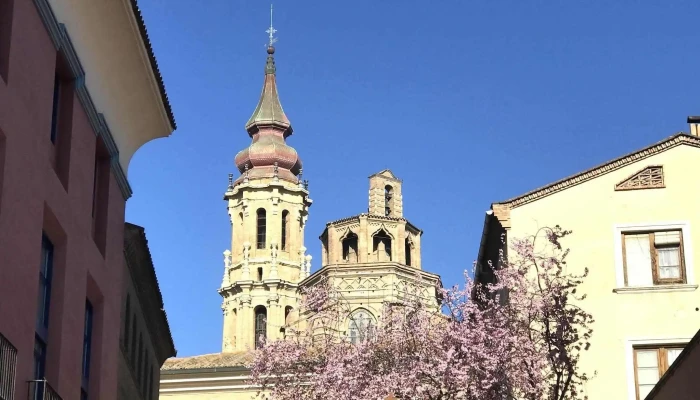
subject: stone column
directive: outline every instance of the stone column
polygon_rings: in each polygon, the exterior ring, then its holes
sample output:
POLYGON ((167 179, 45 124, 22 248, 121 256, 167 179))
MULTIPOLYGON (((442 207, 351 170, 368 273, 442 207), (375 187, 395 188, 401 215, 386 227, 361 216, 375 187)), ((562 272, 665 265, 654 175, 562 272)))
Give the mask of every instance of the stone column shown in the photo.
POLYGON ((247 347, 254 348, 254 319, 253 310, 251 306, 251 299, 250 295, 245 295, 241 297, 241 304, 237 327, 237 339, 236 346, 237 350, 246 350, 247 347))
POLYGON ((363 263, 368 262, 370 251, 372 244, 367 242, 371 240, 368 224, 367 216, 360 216, 360 228, 358 234, 358 262, 363 263))

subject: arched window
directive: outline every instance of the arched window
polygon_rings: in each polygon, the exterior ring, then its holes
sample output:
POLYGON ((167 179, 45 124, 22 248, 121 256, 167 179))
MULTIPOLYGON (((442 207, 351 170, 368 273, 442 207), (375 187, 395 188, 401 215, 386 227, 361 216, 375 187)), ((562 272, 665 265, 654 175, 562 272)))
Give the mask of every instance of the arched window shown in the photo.
POLYGON ((411 250, 412 250, 410 242, 408 238, 405 241, 405 254, 406 264, 407 266, 411 266, 411 250))
POLYGON ((342 240, 343 262, 354 263, 358 262, 358 237, 354 232, 349 232, 345 239, 342 240))
POLYGON ((254 323, 255 331, 255 349, 261 347, 263 341, 266 337, 267 327, 267 314, 265 306, 257 306, 254 311, 255 313, 255 319, 254 323))
POLYGON ((376 255, 378 261, 392 261, 391 237, 382 229, 374 235, 373 240, 373 254, 376 255))
POLYGON ((286 209, 282 212, 281 231, 281 250, 286 250, 287 244, 287 234, 289 213, 286 209))
POLYGON ((261 208, 257 210, 257 249, 264 249, 266 246, 266 213, 265 209, 261 208))
POLYGON ((374 322, 374 318, 370 312, 364 309, 359 309, 354 311, 349 318, 348 335, 351 343, 355 344, 363 342, 372 336, 375 323, 374 322))
POLYGON ((386 185, 385 188, 385 215, 388 216, 392 213, 391 207, 391 201, 393 197, 393 189, 390 185, 386 185))
POLYGON ((286 306, 285 309, 285 325, 289 325, 291 321, 291 314, 293 310, 293 307, 291 306, 286 306))

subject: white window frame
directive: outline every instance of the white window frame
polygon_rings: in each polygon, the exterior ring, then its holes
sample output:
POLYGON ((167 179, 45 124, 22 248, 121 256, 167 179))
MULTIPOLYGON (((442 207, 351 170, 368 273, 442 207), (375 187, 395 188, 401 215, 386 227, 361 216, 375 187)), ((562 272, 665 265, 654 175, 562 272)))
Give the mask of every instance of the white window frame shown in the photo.
POLYGON ((627 338, 625 341, 625 359, 627 376, 628 390, 628 400, 636 400, 635 368, 634 361, 634 348, 640 346, 658 346, 678 344, 683 344, 685 348, 692 338, 686 337, 673 337, 655 338, 644 337, 640 338, 627 338))
POLYGON ((616 284, 615 293, 665 292, 684 291, 692 291, 698 288, 694 274, 694 260, 690 227, 690 221, 664 221, 662 222, 622 224, 615 225, 613 229, 614 241, 616 284), (680 230, 682 236, 686 283, 682 284, 656 285, 637 287, 626 287, 625 282, 622 240, 623 233, 629 233, 647 231, 659 231, 661 230, 680 230))

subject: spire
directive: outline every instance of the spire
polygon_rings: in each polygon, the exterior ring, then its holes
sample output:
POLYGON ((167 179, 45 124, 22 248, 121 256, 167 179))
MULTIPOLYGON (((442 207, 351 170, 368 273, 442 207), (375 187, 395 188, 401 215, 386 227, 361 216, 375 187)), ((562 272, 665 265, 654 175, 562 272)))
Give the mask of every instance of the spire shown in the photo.
POLYGON ((279 98, 276 83, 276 69, 274 57, 275 50, 274 43, 278 40, 273 36, 277 31, 272 24, 272 7, 271 5, 270 16, 270 26, 267 31, 269 39, 267 50, 268 54, 265 69, 265 75, 262 92, 257 107, 246 124, 246 129, 251 136, 262 128, 267 127, 276 128, 282 130, 284 138, 292 134, 292 127, 282 108, 279 98))
POLYGON ((234 182, 234 186, 240 183, 258 179, 273 179, 276 183, 281 180, 297 185, 299 180, 297 176, 301 173, 302 162, 294 148, 286 144, 286 138, 292 134, 292 127, 283 110, 278 95, 276 83, 276 72, 274 56, 275 50, 273 45, 277 40, 274 36, 275 31, 271 20, 270 26, 267 31, 269 38, 263 88, 259 101, 255 110, 245 126, 252 140, 251 145, 238 153, 235 158, 235 162, 242 175, 234 182))

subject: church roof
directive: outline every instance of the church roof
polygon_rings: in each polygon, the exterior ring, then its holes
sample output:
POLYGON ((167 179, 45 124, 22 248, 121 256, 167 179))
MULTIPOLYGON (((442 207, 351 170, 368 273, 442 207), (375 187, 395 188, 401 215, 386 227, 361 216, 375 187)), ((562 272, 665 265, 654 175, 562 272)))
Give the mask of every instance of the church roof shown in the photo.
POLYGON ((680 132, 663 140, 651 145, 578 173, 504 201, 498 202, 492 205, 501 205, 513 208, 535 201, 554 193, 567 189, 576 185, 596 178, 600 176, 677 146, 686 144, 695 147, 700 147, 700 137, 689 135, 686 133, 680 132))
POLYGON ((214 353, 187 357, 171 358, 165 361, 165 362, 160 370, 167 371, 202 369, 232 367, 244 367, 253 361, 253 351, 239 351, 235 352, 214 353))
POLYGON ((396 176, 390 169, 385 169, 381 171, 369 176, 369 178, 376 177, 374 176, 379 176, 393 180, 400 182, 402 181, 398 178, 396 176))
POLYGON ((262 92, 257 106, 245 127, 251 135, 264 126, 272 126, 280 128, 284 131, 284 138, 292 134, 292 127, 282 108, 276 84, 276 70, 274 58, 275 47, 270 46, 268 49, 268 55, 265 70, 265 77, 262 92))

